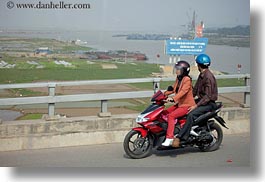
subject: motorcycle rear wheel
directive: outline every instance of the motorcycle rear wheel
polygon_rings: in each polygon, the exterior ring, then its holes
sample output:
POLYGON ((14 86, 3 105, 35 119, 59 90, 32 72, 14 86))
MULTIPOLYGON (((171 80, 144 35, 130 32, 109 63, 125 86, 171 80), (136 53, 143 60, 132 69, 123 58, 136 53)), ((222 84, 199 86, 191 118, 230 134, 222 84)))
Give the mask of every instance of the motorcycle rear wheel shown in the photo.
POLYGON ((139 131, 131 130, 126 136, 124 140, 123 147, 124 145, 124 150, 128 156, 134 159, 138 159, 147 157, 147 156, 151 155, 153 143, 153 141, 152 137, 148 135, 144 138, 142 136, 140 132, 139 131))
POLYGON ((210 126, 211 134, 213 138, 213 141, 208 145, 200 146, 199 149, 204 152, 209 152, 214 151, 218 149, 219 149, 220 146, 222 142, 223 138, 223 132, 220 126, 216 123, 215 123, 210 126))

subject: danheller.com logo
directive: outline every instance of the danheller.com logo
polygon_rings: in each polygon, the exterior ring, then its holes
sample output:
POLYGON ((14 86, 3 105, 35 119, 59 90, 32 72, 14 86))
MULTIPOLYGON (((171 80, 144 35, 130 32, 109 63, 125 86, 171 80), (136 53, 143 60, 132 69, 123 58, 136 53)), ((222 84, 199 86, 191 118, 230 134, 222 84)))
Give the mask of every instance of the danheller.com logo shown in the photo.
POLYGON ((8 1, 6 5, 8 9, 15 9, 13 8, 22 9, 89 9, 91 8, 90 4, 86 3, 80 3, 76 4, 66 3, 64 1, 56 2, 51 1, 47 3, 48 2, 42 3, 40 0, 39 2, 34 4, 35 3, 16 3, 12 1, 8 1))

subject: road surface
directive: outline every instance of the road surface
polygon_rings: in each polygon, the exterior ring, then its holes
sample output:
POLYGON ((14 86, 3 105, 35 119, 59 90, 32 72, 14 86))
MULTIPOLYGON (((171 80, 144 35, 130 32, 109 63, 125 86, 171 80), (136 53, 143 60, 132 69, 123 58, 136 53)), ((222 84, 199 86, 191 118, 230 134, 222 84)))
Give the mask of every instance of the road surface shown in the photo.
POLYGON ((53 166, 60 167, 195 167, 234 166, 246 167, 250 166, 250 140, 249 133, 237 135, 225 135, 224 138, 223 143, 219 150, 212 152, 201 152, 197 149, 192 148, 180 149, 168 151, 154 151, 153 155, 143 159, 130 159, 124 152, 122 143, 107 144, 101 145, 80 146, 76 147, 55 148, 51 149, 29 150, 22 151, 0 152, 0 166, 17 166, 36 167, 34 166, 49 167, 53 166))

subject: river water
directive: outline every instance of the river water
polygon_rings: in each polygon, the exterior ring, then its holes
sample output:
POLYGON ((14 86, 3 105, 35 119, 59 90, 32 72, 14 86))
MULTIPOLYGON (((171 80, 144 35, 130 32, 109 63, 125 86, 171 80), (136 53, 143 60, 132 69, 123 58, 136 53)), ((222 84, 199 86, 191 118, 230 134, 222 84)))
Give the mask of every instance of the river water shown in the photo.
POLYGON ((0 110, 0 119, 3 121, 12 121, 19 117, 23 115, 23 114, 17 111, 7 110, 0 110))

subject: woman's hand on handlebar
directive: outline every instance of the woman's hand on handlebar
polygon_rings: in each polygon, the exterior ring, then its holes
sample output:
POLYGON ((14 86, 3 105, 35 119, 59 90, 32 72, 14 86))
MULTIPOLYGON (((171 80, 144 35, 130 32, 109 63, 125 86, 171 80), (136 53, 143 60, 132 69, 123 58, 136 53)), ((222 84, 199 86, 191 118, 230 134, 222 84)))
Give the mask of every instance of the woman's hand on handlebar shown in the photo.
POLYGON ((165 100, 168 102, 174 102, 174 99, 170 97, 169 97, 165 100))

